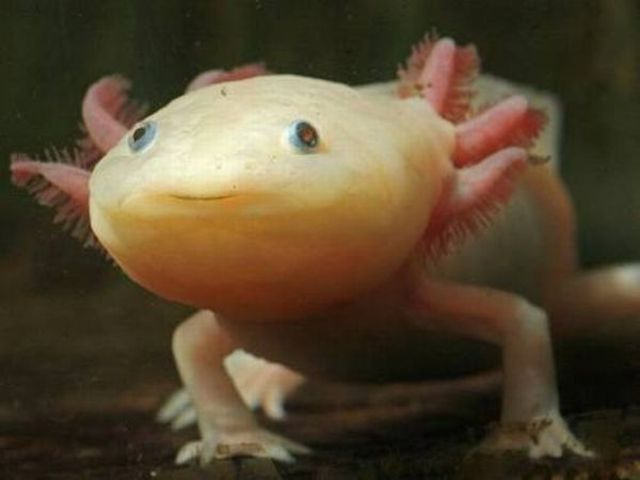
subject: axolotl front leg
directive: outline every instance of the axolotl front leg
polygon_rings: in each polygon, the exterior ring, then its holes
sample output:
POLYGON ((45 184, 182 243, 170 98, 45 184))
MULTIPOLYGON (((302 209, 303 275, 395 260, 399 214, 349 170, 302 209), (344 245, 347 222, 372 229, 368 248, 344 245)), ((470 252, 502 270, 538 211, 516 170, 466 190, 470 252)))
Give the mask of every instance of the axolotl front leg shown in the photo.
MULTIPOLYGON (((279 421, 284 420, 286 416, 285 405, 287 398, 305 382, 305 377, 298 373, 279 364, 273 363, 254 356, 243 350, 237 349, 224 359, 224 366, 245 404, 252 410, 261 409, 267 417, 279 421)), ((179 430, 197 424, 197 412, 190 396, 185 388, 181 388, 172 394, 162 406, 158 412, 157 419, 160 423, 170 424, 172 429, 179 430)))
POLYGON ((173 349, 179 373, 196 409, 201 439, 187 444, 178 452, 176 463, 186 463, 197 457, 204 463, 208 463, 211 459, 242 455, 269 457, 284 461, 292 461, 291 453, 303 454, 309 451, 306 447, 262 429, 249 409, 244 403, 223 364, 225 358, 233 352, 234 346, 224 331, 220 329, 213 313, 204 310, 197 313, 185 321, 176 329, 173 342, 173 349))
POLYGON ((434 280, 421 274, 416 274, 411 307, 416 323, 423 326, 465 335, 500 345, 503 350, 503 396, 501 422, 500 428, 480 446, 479 451, 526 450, 533 459, 545 456, 560 457, 565 449, 580 455, 590 455, 589 451, 573 436, 560 414, 547 313, 520 296, 503 291, 434 280))

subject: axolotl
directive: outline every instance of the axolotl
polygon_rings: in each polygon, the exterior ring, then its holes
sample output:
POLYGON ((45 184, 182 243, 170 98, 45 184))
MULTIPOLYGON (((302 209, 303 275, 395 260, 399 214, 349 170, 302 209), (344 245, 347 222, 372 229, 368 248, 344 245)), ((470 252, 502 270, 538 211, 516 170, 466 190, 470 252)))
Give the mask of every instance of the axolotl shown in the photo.
MULTIPOLYGON (((43 204, 58 207, 58 218, 88 243, 104 249, 131 279, 162 297, 200 309, 176 328, 172 343, 177 367, 197 416, 200 438, 184 446, 176 456, 179 463, 238 455, 266 456, 286 461, 308 448, 262 428, 245 402, 252 395, 237 388, 224 361, 241 349, 267 361, 239 358, 234 370, 259 372, 278 400, 264 402, 276 417, 284 397, 307 377, 379 382, 454 377, 497 366, 502 351, 503 383, 501 425, 483 444, 484 451, 525 450, 532 457, 593 454, 570 431, 559 410, 549 322, 606 317, 611 311, 640 311, 639 267, 630 265, 583 273, 577 267, 572 206, 549 159, 532 149, 545 124, 545 113, 532 107, 524 96, 514 95, 481 109, 469 108, 479 61, 474 46, 458 47, 452 39, 426 38, 413 52, 392 86, 357 87, 301 76, 272 74, 256 63, 230 71, 208 71, 196 78, 185 94, 144 119, 142 109, 127 99, 128 84, 122 77, 105 77, 89 88, 82 109, 87 135, 71 153, 55 151, 45 163, 18 153, 11 164, 14 182, 29 188, 43 204)), ((180 409, 169 404, 169 417, 180 409)))

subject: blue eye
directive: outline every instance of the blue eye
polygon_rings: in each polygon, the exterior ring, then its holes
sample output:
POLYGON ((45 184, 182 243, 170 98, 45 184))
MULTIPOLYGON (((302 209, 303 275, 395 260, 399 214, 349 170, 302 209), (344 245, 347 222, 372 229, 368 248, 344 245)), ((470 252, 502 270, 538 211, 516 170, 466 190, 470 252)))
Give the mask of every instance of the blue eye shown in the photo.
POLYGON ((303 152, 308 152, 316 147, 319 142, 319 137, 315 128, 309 123, 303 120, 295 120, 288 128, 288 138, 291 145, 303 152))
POLYGON ((153 142, 156 137, 157 131, 157 126, 155 122, 151 121, 146 121, 137 126, 130 135, 128 139, 128 145, 132 152, 136 153, 145 149, 153 142))

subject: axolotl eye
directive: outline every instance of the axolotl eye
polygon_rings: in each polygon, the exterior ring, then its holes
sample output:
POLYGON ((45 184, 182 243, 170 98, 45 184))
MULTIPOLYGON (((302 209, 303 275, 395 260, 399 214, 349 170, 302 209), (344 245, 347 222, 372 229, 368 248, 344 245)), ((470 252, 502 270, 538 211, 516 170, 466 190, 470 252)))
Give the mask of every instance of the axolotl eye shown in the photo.
POLYGON ((319 137, 316 129, 309 123, 303 120, 296 120, 289 125, 287 132, 287 137, 290 144, 298 151, 306 153, 314 149, 319 144, 319 137))
POLYGON ((147 121, 138 125, 129 136, 128 143, 130 150, 135 153, 141 152, 150 146, 156 138, 157 132, 157 124, 153 121, 147 121))

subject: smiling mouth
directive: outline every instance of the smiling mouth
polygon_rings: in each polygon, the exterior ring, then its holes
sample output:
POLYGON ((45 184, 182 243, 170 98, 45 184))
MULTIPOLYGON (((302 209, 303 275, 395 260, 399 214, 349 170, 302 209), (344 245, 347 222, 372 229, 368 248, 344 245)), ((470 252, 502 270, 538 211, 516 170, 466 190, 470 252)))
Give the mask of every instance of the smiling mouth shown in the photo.
POLYGON ((135 208, 142 207, 177 206, 190 204, 194 206, 199 204, 202 205, 207 205, 219 203, 224 204, 232 199, 242 197, 239 194, 196 195, 165 193, 148 193, 139 193, 129 196, 122 200, 119 206, 121 208, 135 208))
POLYGON ((239 196, 236 194, 212 195, 208 196, 204 196, 182 195, 173 194, 169 196, 178 200, 189 201, 219 201, 233 198, 239 196))

